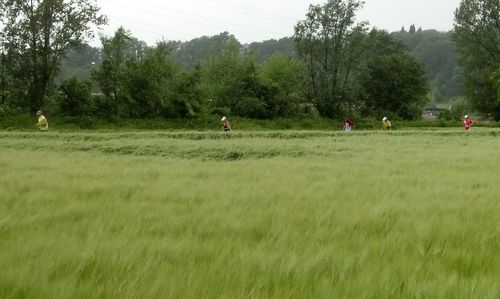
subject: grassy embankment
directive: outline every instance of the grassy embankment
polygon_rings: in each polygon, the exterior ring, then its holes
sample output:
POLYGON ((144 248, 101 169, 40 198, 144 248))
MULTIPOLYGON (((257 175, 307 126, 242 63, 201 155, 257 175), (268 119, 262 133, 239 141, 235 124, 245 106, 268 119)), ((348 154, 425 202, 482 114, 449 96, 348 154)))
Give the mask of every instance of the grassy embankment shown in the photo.
MULTIPOLYGON (((220 116, 209 115, 197 118, 173 119, 116 119, 112 121, 107 121, 99 118, 85 117, 68 117, 48 115, 50 129, 57 131, 104 130, 124 131, 139 130, 177 130, 220 131, 221 127, 220 116)), ((239 131, 298 130, 342 130, 342 120, 335 120, 317 117, 282 118, 263 120, 235 117, 231 117, 230 121, 234 130, 239 131)), ((397 119, 392 121, 395 129, 422 128, 458 128, 462 125, 460 121, 428 120, 406 121, 397 119)), ((0 125, 0 130, 31 131, 35 130, 36 117, 24 114, 13 116, 3 116, 0 125)), ((365 118, 367 119, 355 119, 355 130, 372 130, 381 128, 381 119, 365 118)), ((474 127, 499 127, 500 123, 488 121, 475 121, 474 127)))
POLYGON ((349 134, 321 131, 249 132, 226 135, 218 132, 132 132, 42 133, 0 132, 0 298, 399 298, 500 298, 500 200, 500 138, 498 129, 477 129, 465 135, 460 129, 381 132, 366 131, 349 134))

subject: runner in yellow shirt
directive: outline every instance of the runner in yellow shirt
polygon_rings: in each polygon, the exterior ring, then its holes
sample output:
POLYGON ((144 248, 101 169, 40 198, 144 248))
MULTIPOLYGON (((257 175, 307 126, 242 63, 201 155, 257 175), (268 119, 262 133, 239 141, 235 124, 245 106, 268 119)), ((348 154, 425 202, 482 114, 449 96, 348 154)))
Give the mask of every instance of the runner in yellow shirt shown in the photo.
POLYGON ((391 130, 392 126, 391 122, 390 121, 387 117, 383 117, 382 124, 382 129, 385 130, 391 130))
POLYGON ((47 119, 42 113, 42 111, 39 111, 35 114, 39 117, 38 118, 37 126, 40 131, 47 131, 48 129, 48 123, 47 119))

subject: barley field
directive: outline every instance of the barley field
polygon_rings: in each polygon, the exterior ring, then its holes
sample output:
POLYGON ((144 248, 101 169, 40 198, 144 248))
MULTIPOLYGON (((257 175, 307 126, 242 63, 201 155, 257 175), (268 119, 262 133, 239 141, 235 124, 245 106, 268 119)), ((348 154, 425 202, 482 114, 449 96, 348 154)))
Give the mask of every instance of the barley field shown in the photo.
POLYGON ((402 130, 389 132, 369 131, 347 133, 320 131, 207 132, 113 131, 77 132, 0 132, 0 298, 500 298, 500 129, 477 129, 466 134, 459 129, 402 130))

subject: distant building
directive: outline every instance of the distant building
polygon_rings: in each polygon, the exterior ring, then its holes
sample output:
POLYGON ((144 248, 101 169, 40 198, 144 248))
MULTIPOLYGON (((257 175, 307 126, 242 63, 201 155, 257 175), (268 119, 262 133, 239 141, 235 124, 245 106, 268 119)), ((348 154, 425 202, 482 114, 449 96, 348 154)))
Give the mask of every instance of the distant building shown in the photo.
POLYGON ((442 112, 445 111, 446 111, 446 109, 434 108, 426 108, 422 113, 422 117, 425 119, 432 120, 437 119, 442 112))

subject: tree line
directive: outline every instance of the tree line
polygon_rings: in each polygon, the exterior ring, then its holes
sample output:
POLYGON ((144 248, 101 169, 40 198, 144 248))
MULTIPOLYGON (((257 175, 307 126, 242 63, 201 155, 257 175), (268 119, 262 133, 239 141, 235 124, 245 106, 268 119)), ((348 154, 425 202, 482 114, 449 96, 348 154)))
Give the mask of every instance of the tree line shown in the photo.
POLYGON ((40 0, 27 2, 0 0, 1 16, 4 29, 0 36, 2 48, 1 67, 1 108, 33 112, 43 107, 70 116, 92 115, 107 118, 176 118, 218 113, 255 118, 269 118, 316 114, 331 118, 377 116, 385 115, 416 120, 429 99, 438 101, 462 95, 461 85, 464 81, 466 95, 477 110, 499 117, 500 70, 498 56, 498 29, 493 21, 498 14, 498 0, 463 0, 457 10, 454 31, 449 33, 416 30, 414 25, 393 34, 369 27, 367 22, 355 22, 356 14, 363 2, 355 0, 330 0, 321 5, 311 5, 304 19, 297 22, 294 37, 243 45, 232 35, 226 32, 212 37, 200 37, 189 42, 161 41, 151 47, 134 37, 125 28, 120 28, 111 36, 101 36, 101 48, 92 48, 84 45, 92 38, 91 26, 105 24, 106 20, 91 1, 40 0), (483 13, 491 18, 489 25, 470 23, 483 13), (487 47, 483 50, 472 49, 471 38, 484 43, 472 43, 476 48, 487 47), (480 1, 490 5, 477 5, 480 1), (457 68, 456 59, 462 68, 457 68))

